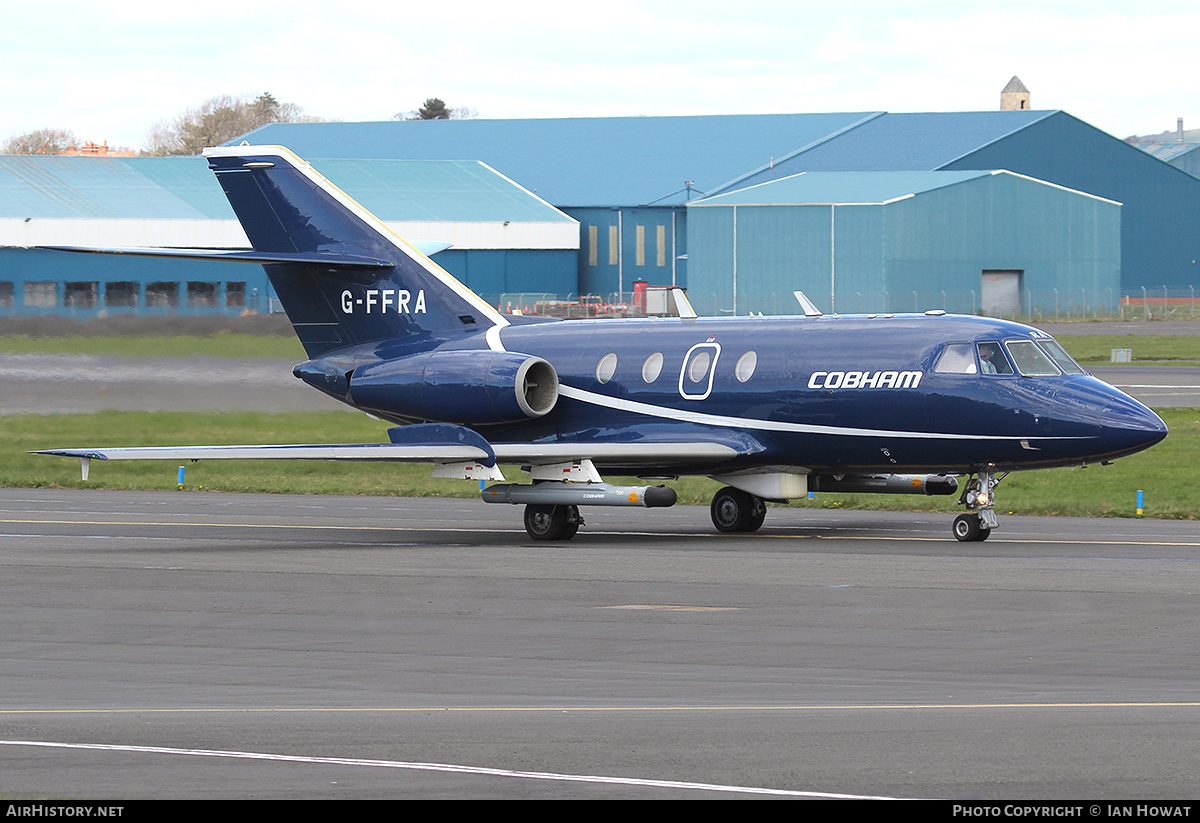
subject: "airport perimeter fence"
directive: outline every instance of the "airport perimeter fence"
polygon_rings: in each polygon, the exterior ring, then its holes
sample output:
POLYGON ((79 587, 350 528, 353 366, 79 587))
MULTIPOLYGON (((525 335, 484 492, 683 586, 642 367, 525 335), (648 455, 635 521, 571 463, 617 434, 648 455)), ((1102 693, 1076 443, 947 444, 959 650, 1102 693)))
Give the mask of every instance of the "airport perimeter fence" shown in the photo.
MULTIPOLYGON (((1007 307, 983 306, 980 291, 911 290, 900 292, 838 294, 836 302, 817 294, 808 295, 825 314, 887 314, 920 313, 938 309, 948 313, 986 315, 1027 322, 1054 322, 1088 320, 1193 319, 1200 316, 1200 299, 1194 286, 1172 289, 1162 286, 1152 289, 1143 286, 1123 293, 1111 288, 1099 292, 1084 290, 1021 290, 1019 307, 1014 302, 1007 307)), ((501 295, 496 307, 502 312, 552 316, 566 319, 645 316, 644 304, 634 292, 562 296, 546 293, 508 293, 501 295)), ((732 295, 688 293, 689 299, 700 316, 793 315, 803 313, 793 293, 740 292, 735 305, 732 295)))
MULTIPOLYGON (((1021 290, 1019 306, 1014 299, 1007 307, 985 306, 978 291, 912 290, 898 292, 838 294, 835 302, 827 294, 811 293, 807 295, 826 314, 886 314, 919 313, 936 310, 950 313, 984 315, 1028 322, 1055 322, 1081 320, 1192 319, 1200 316, 1200 299, 1193 285, 1180 288, 1144 287, 1122 291, 1107 289, 1100 292, 1084 290, 1021 290)), ((710 293, 702 296, 692 292, 688 296, 700 315, 728 316, 737 315, 786 315, 803 313, 793 293, 738 293, 736 305, 731 294, 710 293)))

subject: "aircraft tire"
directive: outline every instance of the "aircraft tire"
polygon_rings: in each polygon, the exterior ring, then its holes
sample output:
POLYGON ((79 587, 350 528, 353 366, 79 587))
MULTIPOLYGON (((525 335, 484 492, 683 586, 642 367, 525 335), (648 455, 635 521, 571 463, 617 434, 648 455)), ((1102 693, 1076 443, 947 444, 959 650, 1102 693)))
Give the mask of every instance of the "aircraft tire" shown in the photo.
POLYGON ((565 518, 563 534, 560 539, 564 540, 568 540, 574 537, 577 533, 582 521, 580 516, 578 507, 574 505, 556 507, 565 510, 565 518))
POLYGON ((990 529, 981 528, 980 520, 977 514, 976 513, 961 514, 955 518, 952 528, 955 538, 961 542, 977 542, 985 540, 990 535, 990 529))
POLYGON ((759 530, 764 522, 766 514, 766 503, 763 499, 756 496, 751 496, 751 508, 747 525, 746 532, 755 532, 759 530))
POLYGON ((577 505, 538 505, 530 504, 525 507, 524 522, 527 533, 533 540, 550 541, 568 540, 576 535, 580 522, 577 505))
MULTIPOLYGON (((710 508, 712 521, 717 530, 724 533, 738 533, 756 530, 757 526, 752 528, 752 515, 755 509, 754 502, 757 498, 743 491, 730 487, 724 487, 714 495, 710 508)), ((766 504, 762 504, 764 517, 766 504)))

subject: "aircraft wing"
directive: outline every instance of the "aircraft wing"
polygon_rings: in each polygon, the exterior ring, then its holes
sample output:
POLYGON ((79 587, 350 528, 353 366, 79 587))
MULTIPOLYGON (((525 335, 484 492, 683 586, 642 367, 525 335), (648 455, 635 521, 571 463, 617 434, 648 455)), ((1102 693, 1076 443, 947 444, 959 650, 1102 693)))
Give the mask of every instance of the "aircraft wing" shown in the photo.
POLYGON ((231 445, 209 446, 133 447, 35 450, 30 453, 100 460, 148 460, 265 459, 397 462, 440 462, 482 460, 488 459, 487 452, 475 446, 430 444, 421 445, 372 444, 339 444, 335 445, 231 445))
POLYGON ((492 444, 475 430, 448 424, 418 424, 388 429, 390 443, 131 447, 45 449, 31 453, 79 458, 85 481, 92 460, 202 460, 241 459, 264 460, 308 460, 433 463, 441 466, 475 464, 490 470, 468 469, 464 475, 497 478, 496 463, 547 466, 589 460, 602 467, 635 471, 640 467, 657 470, 717 465, 762 449, 761 444, 744 436, 723 439, 714 431, 707 437, 673 441, 637 440, 614 442, 529 442, 492 444))
POLYGON ((489 448, 485 441, 482 445, 439 443, 399 444, 277 445, 238 445, 54 449, 38 450, 29 453, 79 458, 82 480, 87 481, 92 460, 159 460, 184 461, 239 459, 262 460, 304 460, 435 463, 435 476, 477 479, 503 479, 495 463, 547 466, 591 460, 596 464, 635 471, 639 467, 665 467, 720 463, 738 456, 738 451, 723 443, 617 443, 585 444, 554 443, 536 444, 499 444, 489 448))
POLYGON ((203 460, 226 459, 444 463, 469 461, 532 464, 558 463, 586 459, 605 464, 614 463, 630 466, 721 462, 739 456, 735 449, 723 443, 637 443, 584 444, 560 443, 530 443, 494 444, 492 454, 478 446, 459 444, 401 444, 245 445, 85 448, 35 450, 29 453, 99 460, 203 460))

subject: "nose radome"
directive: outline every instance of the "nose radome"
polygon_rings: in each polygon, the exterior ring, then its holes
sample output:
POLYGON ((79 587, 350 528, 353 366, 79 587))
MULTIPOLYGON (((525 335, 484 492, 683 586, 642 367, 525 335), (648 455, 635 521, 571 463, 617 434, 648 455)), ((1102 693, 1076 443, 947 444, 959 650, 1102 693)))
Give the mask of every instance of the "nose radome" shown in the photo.
POLYGON ((1164 439, 1168 432, 1165 422, 1149 408, 1131 397, 1126 396, 1110 400, 1101 416, 1100 426, 1102 443, 1114 457, 1135 453, 1150 447, 1164 439))

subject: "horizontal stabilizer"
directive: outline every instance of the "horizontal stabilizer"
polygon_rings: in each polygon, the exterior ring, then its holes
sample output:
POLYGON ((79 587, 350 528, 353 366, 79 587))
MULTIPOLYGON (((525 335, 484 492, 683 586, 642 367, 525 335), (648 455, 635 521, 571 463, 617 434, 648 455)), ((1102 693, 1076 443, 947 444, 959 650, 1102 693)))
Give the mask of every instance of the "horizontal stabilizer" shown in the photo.
POLYGON ((90 247, 68 246, 39 246, 40 249, 70 252, 218 261, 260 264, 284 263, 293 264, 314 264, 331 267, 375 270, 392 269, 395 264, 386 260, 354 255, 314 252, 305 253, 271 252, 267 253, 258 251, 152 247, 90 247))
MULTIPOLYGON (((242 249, 232 249, 165 247, 94 247, 42 245, 38 249, 65 252, 187 259, 266 264, 273 263, 311 263, 353 268, 377 269, 390 269, 395 264, 385 260, 361 256, 321 252, 311 253, 265 253, 242 249)), ((408 240, 409 244, 425 255, 430 256, 451 248, 453 244, 441 241, 419 240, 408 240)))

